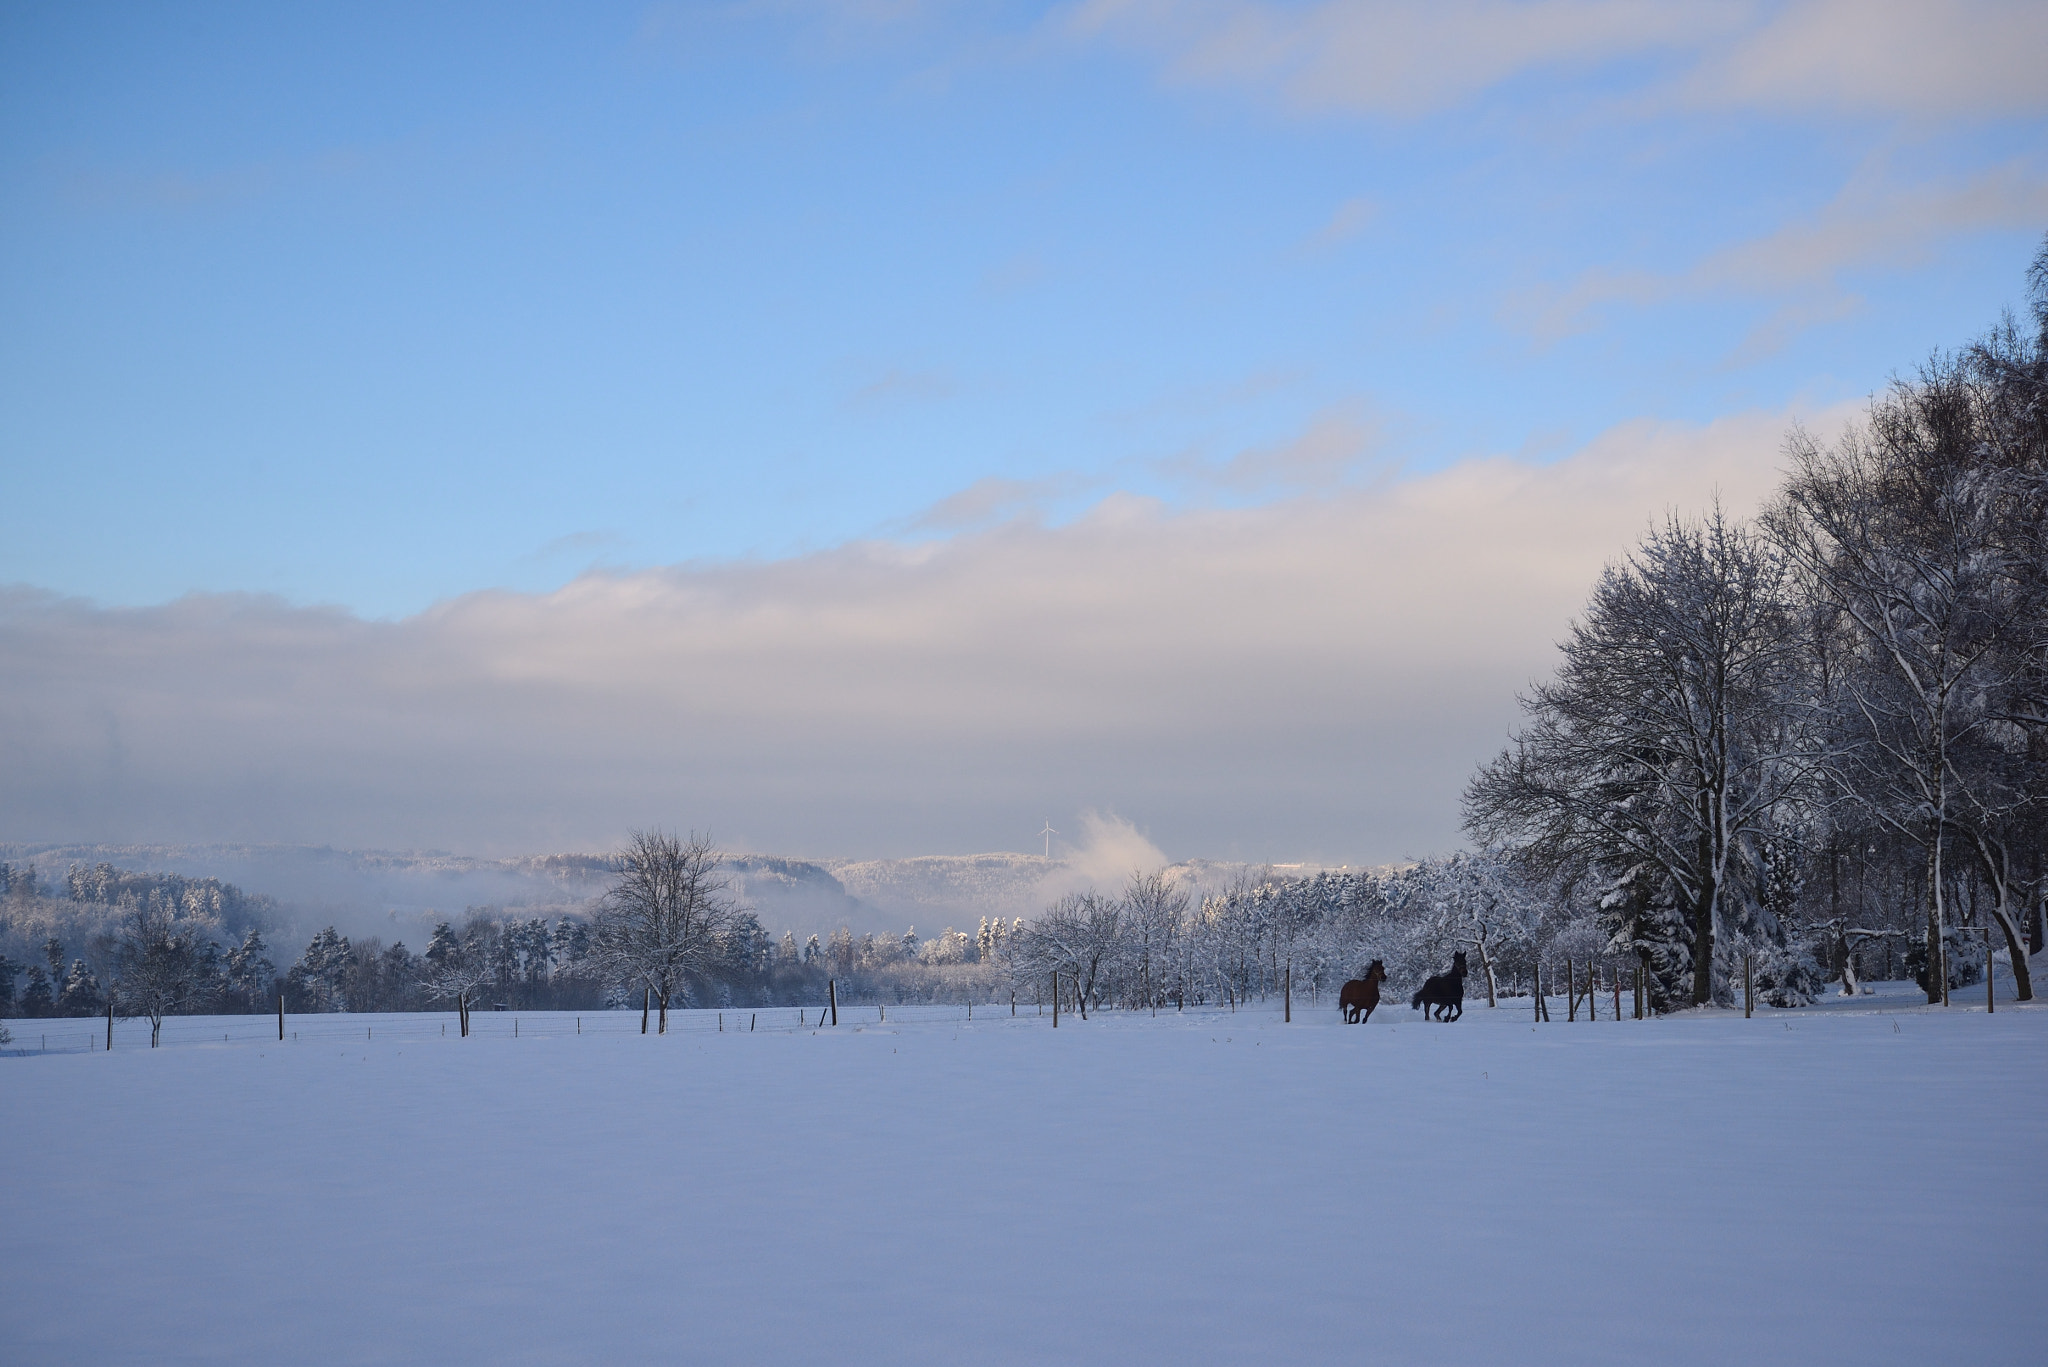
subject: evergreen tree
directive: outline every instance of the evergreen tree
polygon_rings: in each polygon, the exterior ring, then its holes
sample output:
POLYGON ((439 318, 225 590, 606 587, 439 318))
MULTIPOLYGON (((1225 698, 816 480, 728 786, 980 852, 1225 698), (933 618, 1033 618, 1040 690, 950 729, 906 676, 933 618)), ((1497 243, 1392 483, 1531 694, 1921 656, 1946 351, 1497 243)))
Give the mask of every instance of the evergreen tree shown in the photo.
POLYGON ((430 941, 423 957, 429 964, 438 968, 459 952, 460 944, 449 923, 443 921, 436 924, 430 936, 430 941))
POLYGON ((226 963, 226 988, 245 1010, 264 1010, 271 988, 277 976, 276 966, 267 956, 267 947, 259 931, 252 928, 245 937, 241 945, 228 953, 226 963))
POLYGON ((1603 889, 1598 898, 1598 923, 1612 951, 1629 955, 1642 966, 1649 1008, 1658 1013, 1687 1006, 1693 977, 1691 926, 1679 908, 1672 883, 1647 861, 1628 865, 1603 889))
POLYGON ((57 1004, 58 1015, 85 1016, 98 1014, 105 1004, 97 978, 88 968, 83 959, 75 959, 63 981, 57 1004))
POLYGON ((557 964, 567 966, 579 964, 589 954, 589 930, 585 922, 564 916, 559 918, 553 933, 553 957, 557 964))
POLYGON ((348 991, 352 957, 351 947, 347 939, 330 926, 317 933, 300 959, 286 974, 287 985, 303 1009, 314 1011, 346 1011, 350 1009, 348 991))
POLYGON ((20 1011, 23 1016, 39 1017, 53 1014, 55 1005, 49 977, 41 965, 31 965, 26 972, 26 985, 20 999, 20 1011))

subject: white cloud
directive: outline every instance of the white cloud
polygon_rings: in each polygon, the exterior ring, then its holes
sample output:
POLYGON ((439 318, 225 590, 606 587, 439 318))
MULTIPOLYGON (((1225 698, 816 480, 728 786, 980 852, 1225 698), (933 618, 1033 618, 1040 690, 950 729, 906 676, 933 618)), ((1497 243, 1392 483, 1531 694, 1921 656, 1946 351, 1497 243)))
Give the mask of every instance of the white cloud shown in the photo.
POLYGON ((2048 220, 2048 176, 2026 163, 2006 164, 1967 178, 1934 183, 1908 183, 1893 179, 1881 158, 1865 166, 1816 214, 1789 222, 1766 234, 1716 250, 1674 273, 1608 268, 1586 271, 1565 287, 1534 289, 1509 302, 1506 315, 1545 344, 1592 327, 1600 310, 1614 306, 1647 306, 1685 298, 1734 295, 1775 301, 1775 311, 1758 326, 1739 355, 1760 355, 1801 328, 1847 315, 1857 302, 1840 278, 1848 271, 1877 268, 1900 269, 1924 264, 1946 240, 1972 232, 2033 228, 2048 220))
POLYGON ((1330 250, 1356 238, 1370 226, 1378 216, 1378 205, 1370 199, 1362 196, 1355 196, 1346 200, 1337 207, 1330 217, 1304 244, 1304 249, 1310 253, 1330 250))
POLYGON ((1302 109, 1415 115, 1456 104, 1530 68, 1560 65, 1581 67, 1648 50, 1690 43, 1728 31, 1740 18, 1744 7, 1728 5, 1677 6, 1648 0, 1547 0, 1535 4, 1501 0, 1330 0, 1308 5, 1283 5, 1247 0, 1089 0, 1072 11, 1069 30, 1086 38, 1127 44, 1159 55, 1173 79, 1191 84, 1247 86, 1271 91, 1289 105, 1302 109))
POLYGON ((1155 468, 1164 475, 1197 485, 1248 493, 1327 488, 1341 482, 1367 460, 1378 443, 1378 427, 1352 414, 1333 411, 1318 416, 1301 434, 1280 443, 1247 449, 1217 462, 1189 454, 1156 462, 1155 468))
POLYGON ((1892 112, 1926 116, 2006 116, 2036 113, 2048 107, 2048 8, 2033 0, 1806 0, 1762 9, 1762 21, 1748 28, 1736 42, 1709 53, 1679 88, 1680 98, 1707 106, 1892 112))
MULTIPOLYGON (((1154 855, 1379 860, 1454 843, 1457 794, 1473 763, 1498 747, 1515 716, 1512 693, 1551 666, 1552 648, 1596 572, 1667 506, 1698 507, 1717 489, 1740 510, 1769 488, 1790 413, 1735 417, 1705 428, 1634 423, 1548 468, 1492 458, 1385 485, 1243 509, 1181 511, 1120 494, 1065 527, 1020 520, 928 545, 862 544, 783 561, 583 576, 554 594, 474 593, 397 623, 243 596, 197 596, 149 609, 103 609, 22 589, 0 599, 0 828, 16 839, 247 840, 501 851, 607 845, 630 825, 708 826, 734 846, 827 857, 1029 848, 1045 814, 1114 810, 1144 825, 1146 844, 1095 839, 1117 861, 1154 855)), ((1840 414, 1805 415, 1825 430, 1840 414)))
POLYGON ((1630 61, 1643 69, 1633 78, 1658 103, 1726 108, 1813 109, 1947 116, 2005 116, 2048 108, 2048 83, 2039 78, 2048 45, 2048 9, 2027 0, 1730 0, 1726 3, 1684 3, 1674 0, 1329 0, 1297 5, 1255 0, 1085 0, 1066 15, 1065 28, 1083 41, 1111 43, 1154 55, 1176 83, 1257 89, 1298 110, 1411 116, 1453 107, 1529 72, 1548 71, 1576 75, 1630 61))

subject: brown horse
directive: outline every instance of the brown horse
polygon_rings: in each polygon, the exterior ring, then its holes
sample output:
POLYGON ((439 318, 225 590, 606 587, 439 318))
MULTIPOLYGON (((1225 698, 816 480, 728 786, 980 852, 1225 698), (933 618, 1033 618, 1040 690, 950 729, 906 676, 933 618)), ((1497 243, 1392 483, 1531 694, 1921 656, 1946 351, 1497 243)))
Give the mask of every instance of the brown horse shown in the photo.
POLYGON ((1371 962, 1363 978, 1347 981, 1340 991, 1340 1006, 1346 1023, 1359 1023, 1369 1020, 1370 1014, 1380 1001, 1380 987, 1387 975, 1382 961, 1376 959, 1371 962))

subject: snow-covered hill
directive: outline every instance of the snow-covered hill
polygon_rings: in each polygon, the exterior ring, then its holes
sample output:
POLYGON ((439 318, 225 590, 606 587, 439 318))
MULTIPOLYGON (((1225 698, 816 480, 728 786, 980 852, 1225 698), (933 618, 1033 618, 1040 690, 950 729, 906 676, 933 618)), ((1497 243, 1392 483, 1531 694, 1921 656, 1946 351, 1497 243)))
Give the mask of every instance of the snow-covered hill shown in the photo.
MULTIPOLYGON (((434 920, 457 917, 473 905, 516 909, 525 916, 582 910, 610 884, 611 865, 603 853, 558 853, 491 859, 434 851, 378 851, 278 845, 0 845, 0 860, 36 865, 46 884, 58 884, 68 865, 108 863, 119 869, 217 878, 279 902, 280 931, 294 936, 333 923, 348 935, 373 934, 418 944, 434 920)), ((996 852, 871 860, 811 860, 759 853, 732 853, 726 866, 736 892, 770 932, 827 935, 843 925, 853 933, 901 933, 912 925, 926 935, 950 926, 972 932, 981 917, 1031 917, 1064 893, 1092 888, 1114 894, 1134 869, 1162 864, 1143 849, 1103 848, 1098 844, 1054 855, 996 852)), ((1167 866, 1194 895, 1217 892, 1267 866, 1197 859, 1167 866)), ((1273 872, 1295 876, 1314 873, 1318 866, 1286 865, 1273 872)))

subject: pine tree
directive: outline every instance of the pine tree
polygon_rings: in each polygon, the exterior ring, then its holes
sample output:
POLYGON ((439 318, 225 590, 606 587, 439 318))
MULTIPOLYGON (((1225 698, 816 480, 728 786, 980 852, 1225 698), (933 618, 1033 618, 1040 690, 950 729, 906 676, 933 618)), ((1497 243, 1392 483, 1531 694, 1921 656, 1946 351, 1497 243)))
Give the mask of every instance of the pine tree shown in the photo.
POLYGON ((1630 865, 1614 877, 1598 898, 1598 925, 1608 935, 1609 951, 1629 956, 1642 966, 1649 1008, 1658 1013, 1687 1006, 1693 978, 1691 925, 1678 906, 1669 879, 1662 878, 1654 865, 1644 862, 1630 865))
POLYGON ((54 1000, 48 975, 40 965, 31 965, 26 971, 26 985, 20 999, 20 1011, 23 1016, 39 1017, 52 1015, 54 1011, 54 1000))
POLYGON ((459 951, 459 942, 448 922, 443 921, 436 924, 430 936, 430 942, 422 958, 438 967, 459 951))
POLYGON ((348 989, 353 967, 352 948, 347 939, 330 926, 316 934, 302 957, 286 974, 286 983, 304 1005, 304 1009, 346 1011, 350 1009, 348 989))
POLYGON ((589 953, 589 930, 585 922, 564 916, 558 920, 552 936, 552 948, 555 962, 565 966, 579 964, 589 953))
POLYGON ((59 1015, 74 1016, 96 1015, 104 1006, 99 983, 82 959, 75 959, 64 980, 59 994, 57 1007, 59 1015))
POLYGON ((267 947, 259 931, 252 928, 246 935, 242 944, 227 954, 227 984, 229 992, 237 998, 245 1009, 263 1009, 271 986, 277 976, 275 965, 267 956, 267 947))

